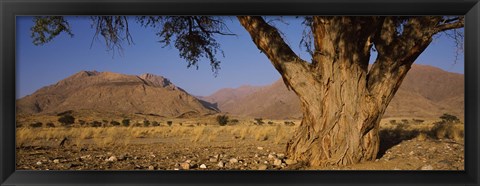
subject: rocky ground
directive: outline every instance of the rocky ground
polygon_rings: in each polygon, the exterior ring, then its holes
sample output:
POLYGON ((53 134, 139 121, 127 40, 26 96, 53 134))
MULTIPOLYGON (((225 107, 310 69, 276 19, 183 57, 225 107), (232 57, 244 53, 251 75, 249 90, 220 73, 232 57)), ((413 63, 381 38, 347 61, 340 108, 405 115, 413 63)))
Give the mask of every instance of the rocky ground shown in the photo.
POLYGON ((67 145, 63 147, 49 146, 25 146, 17 149, 17 169, 22 170, 292 170, 315 169, 338 170, 464 170, 464 145, 449 139, 418 138, 406 139, 387 149, 382 156, 372 162, 363 163, 351 166, 318 168, 314 167, 307 167, 300 163, 289 159, 285 155, 284 151, 285 143, 274 143, 268 140, 264 141, 238 140, 212 142, 206 145, 197 144, 185 139, 158 141, 150 143, 134 143, 122 146, 100 147, 89 145, 79 147, 75 145, 67 145))

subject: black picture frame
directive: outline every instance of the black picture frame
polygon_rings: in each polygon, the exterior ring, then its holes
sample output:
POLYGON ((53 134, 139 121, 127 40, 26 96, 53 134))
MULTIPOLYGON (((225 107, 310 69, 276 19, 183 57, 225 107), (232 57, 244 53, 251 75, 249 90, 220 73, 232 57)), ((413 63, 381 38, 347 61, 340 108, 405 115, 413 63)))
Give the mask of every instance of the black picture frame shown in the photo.
POLYGON ((0 104, 0 182, 1 186, 14 185, 376 185, 479 185, 479 122, 478 118, 479 94, 479 64, 480 4, 478 0, 321 0, 166 0, 155 1, 147 0, 108 0, 104 1, 84 0, 0 0, 1 23, 0 34, 0 54, 1 58, 0 69, 0 104), (15 22, 15 17, 21 15, 465 15, 465 167, 465 171, 19 171, 15 170, 15 22))

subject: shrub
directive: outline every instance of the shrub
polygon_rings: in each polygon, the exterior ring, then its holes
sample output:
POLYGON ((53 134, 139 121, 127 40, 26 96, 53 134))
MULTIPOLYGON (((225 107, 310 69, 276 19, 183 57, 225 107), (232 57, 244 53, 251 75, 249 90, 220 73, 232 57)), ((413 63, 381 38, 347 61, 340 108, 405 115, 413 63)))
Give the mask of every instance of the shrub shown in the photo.
POLYGON ((293 126, 296 124, 292 121, 284 121, 284 124, 287 126, 293 126))
POLYGON ((41 122, 33 122, 35 123, 31 123, 29 126, 33 128, 38 128, 43 126, 43 123, 41 122))
POLYGON ((269 126, 270 125, 271 125, 275 124, 271 121, 268 121, 269 126))
POLYGON ((46 122, 46 127, 49 128, 54 128, 55 126, 52 122, 48 122, 47 124, 46 122))
POLYGON ((396 124, 396 120, 390 120, 390 122, 389 120, 390 124, 396 124))
POLYGON ((239 122, 239 120, 237 119, 233 119, 229 121, 230 123, 234 124, 238 124, 239 122))
POLYGON ((160 126, 160 123, 156 121, 153 121, 152 124, 152 126, 160 126))
POLYGON ((92 121, 91 124, 92 127, 101 127, 102 125, 102 123, 98 121, 92 121))
POLYGON ((82 126, 86 124, 86 121, 82 120, 78 120, 79 124, 82 126))
POLYGON ((406 119, 402 119, 402 121, 401 119, 402 123, 407 124, 410 122, 406 119))
POLYGON ((143 123, 144 127, 148 127, 150 125, 150 121, 148 120, 144 120, 143 123))
POLYGON ((447 122, 458 123, 460 121, 456 116, 448 114, 449 113, 447 113, 443 114, 441 117, 440 115, 440 119, 442 119, 442 120, 447 122))
POLYGON ((167 121, 167 125, 170 126, 174 123, 171 121, 167 121))
POLYGON ((436 122, 433 127, 431 131, 430 135, 435 138, 440 139, 444 138, 453 139, 456 141, 463 140, 464 134, 463 130, 463 126, 442 120, 443 121, 436 122))
POLYGON ((264 124, 263 119, 261 118, 254 118, 255 122, 255 124, 261 125, 264 124))
POLYGON ((60 118, 58 120, 61 124, 65 126, 73 124, 75 122, 75 118, 72 116, 68 114, 67 114, 60 116, 60 118))
POLYGON ((120 126, 120 123, 117 121, 112 120, 110 123, 112 126, 120 126))
POLYGON ((122 125, 126 127, 130 126, 130 119, 123 119, 122 121, 122 125))
POLYGON ((225 115, 218 115, 216 119, 218 123, 220 126, 224 126, 228 123, 229 117, 225 115))

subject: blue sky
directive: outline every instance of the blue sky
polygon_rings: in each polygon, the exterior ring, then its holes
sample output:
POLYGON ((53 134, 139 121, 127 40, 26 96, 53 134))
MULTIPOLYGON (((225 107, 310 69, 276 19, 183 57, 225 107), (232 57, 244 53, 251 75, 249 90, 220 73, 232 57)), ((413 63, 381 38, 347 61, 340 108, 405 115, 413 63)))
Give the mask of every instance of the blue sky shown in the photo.
MULTIPOLYGON (((221 62, 221 69, 215 78, 207 59, 201 59, 198 71, 195 67, 187 68, 187 63, 178 55, 178 51, 172 46, 163 47, 156 35, 154 29, 141 27, 133 21, 130 21, 130 29, 135 45, 123 44, 123 54, 109 52, 101 39, 93 40, 94 32, 89 17, 69 17, 68 19, 74 35, 73 39, 66 34, 60 35, 51 42, 41 46, 36 46, 32 44, 30 28, 33 24, 32 17, 17 17, 16 36, 17 42, 16 53, 17 99, 30 94, 40 88, 52 84, 82 70, 88 70, 107 71, 126 74, 137 75, 145 73, 151 73, 164 76, 169 79, 176 85, 194 95, 207 96, 222 88, 234 88, 244 85, 268 85, 279 79, 280 75, 272 66, 265 55, 261 53, 251 40, 248 34, 241 26, 235 18, 229 19, 226 24, 236 36, 221 36, 217 37, 226 57, 216 56, 221 62)), ((451 72, 464 73, 464 63, 463 54, 460 54, 459 59, 455 62, 456 47, 454 41, 446 37, 438 37, 417 60, 415 64, 425 64, 435 66, 451 72)), ((309 60, 309 56, 304 52, 298 46, 303 29, 300 25, 300 20, 292 17, 283 17, 284 21, 290 23, 275 22, 276 26, 283 32, 288 44, 304 59, 309 60)))

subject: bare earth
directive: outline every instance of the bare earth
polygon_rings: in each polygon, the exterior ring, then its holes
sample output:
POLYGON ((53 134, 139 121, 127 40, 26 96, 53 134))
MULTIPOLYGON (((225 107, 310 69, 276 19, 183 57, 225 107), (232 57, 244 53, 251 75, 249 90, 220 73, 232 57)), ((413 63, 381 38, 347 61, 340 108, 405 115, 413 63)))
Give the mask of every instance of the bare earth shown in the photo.
POLYGON ((22 170, 186 170, 302 170, 306 169, 321 170, 464 170, 464 148, 463 139, 453 136, 446 135, 442 138, 435 137, 428 133, 432 126, 431 123, 419 124, 400 127, 383 121, 381 137, 382 141, 378 158, 374 161, 347 166, 317 167, 309 167, 299 162, 293 161, 284 156, 286 143, 297 126, 287 126, 277 121, 271 125, 265 124, 261 126, 242 123, 230 126, 206 125, 208 126, 182 125, 147 127, 117 127, 95 128, 91 127, 69 128, 21 128, 17 130, 17 169, 22 170), (65 136, 69 136, 63 147, 58 145, 65 136), (23 136, 36 134, 36 138, 28 138, 23 136))

